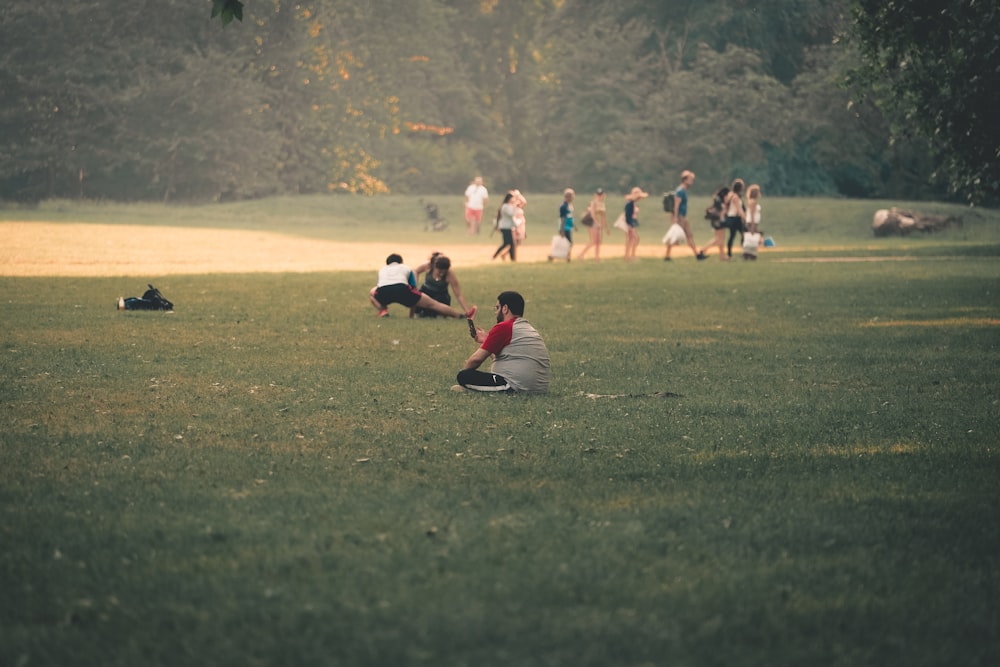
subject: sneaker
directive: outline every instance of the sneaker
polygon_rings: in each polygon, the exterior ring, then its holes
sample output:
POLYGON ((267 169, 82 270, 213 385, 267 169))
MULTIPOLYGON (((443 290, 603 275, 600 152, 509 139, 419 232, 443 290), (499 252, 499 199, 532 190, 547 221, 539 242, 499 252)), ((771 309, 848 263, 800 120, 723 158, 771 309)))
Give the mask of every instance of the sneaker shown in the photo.
POLYGON ((119 298, 117 302, 117 309, 121 311, 125 311, 125 302, 123 297, 119 297, 119 298))
POLYGON ((384 308, 378 312, 377 316, 380 318, 386 317, 390 314, 389 313, 387 309, 384 308))
POLYGON ((667 256, 665 256, 664 259, 664 261, 671 261, 671 257, 667 256))
POLYGON ((705 252, 700 252, 696 254, 696 259, 700 261, 703 260, 707 259, 707 256, 703 253, 705 252))
POLYGON ((470 320, 474 318, 477 312, 477 307, 478 306, 474 305, 465 313, 465 317, 470 320))

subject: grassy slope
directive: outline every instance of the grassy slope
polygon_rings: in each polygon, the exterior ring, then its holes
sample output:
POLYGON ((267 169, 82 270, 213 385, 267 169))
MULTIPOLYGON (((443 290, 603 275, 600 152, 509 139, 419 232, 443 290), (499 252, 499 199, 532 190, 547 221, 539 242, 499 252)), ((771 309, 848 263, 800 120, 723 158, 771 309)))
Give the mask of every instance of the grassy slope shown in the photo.
MULTIPOLYGON (((873 241, 865 232, 859 203, 856 222, 813 222, 808 233, 784 233, 791 245, 825 242, 841 254, 929 254, 925 261, 817 264, 779 262, 773 254, 752 265, 685 261, 489 267, 462 271, 463 283, 479 304, 512 285, 529 296, 529 317, 549 342, 556 374, 551 396, 485 398, 446 391, 471 348, 460 321, 376 320, 363 298, 371 273, 173 277, 163 291, 179 305, 175 314, 113 312, 108 303, 120 280, 0 279, 0 645, 2 664, 673 664, 988 665, 1000 660, 1000 513, 997 509, 999 277, 990 220, 939 236, 873 241), (590 399, 585 394, 636 395, 590 399)), ((282 210, 307 234, 335 233, 304 211, 317 203, 289 201, 199 221, 194 210, 166 217, 120 206, 121 219, 160 224, 258 224, 281 229, 282 210)), ((353 240, 381 224, 366 201, 332 219, 361 221, 353 240)), ((800 211, 829 207, 774 201, 775 224, 789 225, 800 211)), ((383 228, 400 234, 411 224, 400 214, 383 228)))

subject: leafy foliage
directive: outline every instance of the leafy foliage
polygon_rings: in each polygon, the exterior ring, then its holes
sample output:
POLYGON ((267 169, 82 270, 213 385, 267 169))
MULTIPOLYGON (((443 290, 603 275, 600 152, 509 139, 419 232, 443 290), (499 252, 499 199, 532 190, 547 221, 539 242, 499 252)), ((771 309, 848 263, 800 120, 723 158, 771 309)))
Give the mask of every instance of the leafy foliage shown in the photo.
POLYGON ((230 23, 234 18, 240 21, 243 19, 243 3, 238 0, 213 0, 213 6, 211 14, 211 18, 219 17, 221 22, 224 26, 230 23))
POLYGON ((888 89, 873 85, 870 99, 853 105, 839 82, 858 61, 853 44, 833 40, 843 29, 849 0, 771 0, 755 3, 632 0, 612 6, 580 0, 509 2, 490 0, 308 0, 299 2, 212 0, 212 15, 224 25, 248 17, 238 30, 221 31, 187 0, 140 0, 121 6, 38 0, 0 8, 0 77, 5 103, 0 109, 0 197, 26 199, 53 197, 183 200, 232 200, 281 194, 460 191, 472 174, 484 174, 494 191, 512 187, 536 191, 591 188, 670 187, 681 169, 694 169, 708 184, 754 173, 767 194, 817 193, 874 196, 939 196, 926 186, 935 167, 947 172, 950 162, 929 159, 924 138, 889 133, 883 105, 888 89))
POLYGON ((855 71, 855 80, 865 87, 884 86, 887 93, 881 96, 881 103, 891 112, 897 134, 917 133, 927 138, 941 157, 941 167, 953 191, 965 194, 970 201, 997 201, 1000 197, 1000 126, 996 121, 996 111, 1000 106, 1000 9, 995 1, 961 0, 943 5, 912 0, 860 0, 854 12, 855 24, 864 64, 855 71))

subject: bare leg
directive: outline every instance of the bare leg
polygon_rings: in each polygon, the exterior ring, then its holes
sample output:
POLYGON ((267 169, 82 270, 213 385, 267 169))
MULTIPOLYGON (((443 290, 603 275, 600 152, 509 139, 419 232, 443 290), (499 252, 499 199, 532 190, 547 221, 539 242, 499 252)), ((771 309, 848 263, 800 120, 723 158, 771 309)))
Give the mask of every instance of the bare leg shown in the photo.
POLYGON ((720 259, 725 262, 726 259, 724 250, 725 248, 725 240, 726 228, 724 228, 715 230, 713 240, 699 252, 703 254, 712 247, 719 247, 720 259))
MULTIPOLYGON (((590 239, 589 243, 585 246, 578 256, 578 259, 583 259, 586 253, 590 248, 598 246, 598 242, 595 238, 595 232, 599 234, 601 230, 595 226, 590 228, 589 233, 590 239)), ((595 254, 599 254, 599 251, 595 250, 595 254)))
POLYGON ((386 308, 377 300, 375 296, 377 288, 373 288, 369 294, 369 298, 370 302, 377 311, 381 311, 386 308))
POLYGON ((420 299, 416 305, 416 307, 433 310, 447 317, 458 318, 464 318, 465 314, 458 311, 445 304, 435 300, 426 294, 422 294, 420 299))
POLYGON ((639 235, 635 228, 630 228, 627 234, 625 252, 625 259, 628 261, 632 261, 636 259, 637 247, 639 243, 639 235))
POLYGON ((679 219, 679 224, 685 233, 685 237, 688 245, 696 256, 700 253, 699 252, 693 239, 693 234, 688 220, 683 217, 679 219))

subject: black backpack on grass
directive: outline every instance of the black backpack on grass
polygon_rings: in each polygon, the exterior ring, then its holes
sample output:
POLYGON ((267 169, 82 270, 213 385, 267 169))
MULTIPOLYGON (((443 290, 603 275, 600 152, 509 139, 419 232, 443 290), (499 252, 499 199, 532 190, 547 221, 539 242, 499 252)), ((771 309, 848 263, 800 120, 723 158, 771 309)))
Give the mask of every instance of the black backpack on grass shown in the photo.
POLYGON ((135 297, 131 297, 119 300, 118 306, 119 310, 154 310, 173 311, 173 304, 163 296, 153 285, 149 284, 148 289, 141 298, 135 297))

